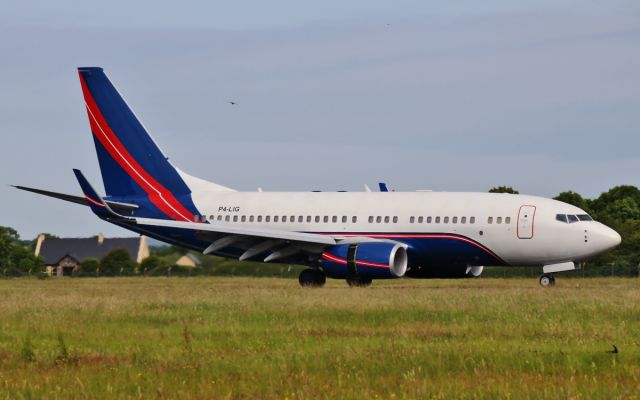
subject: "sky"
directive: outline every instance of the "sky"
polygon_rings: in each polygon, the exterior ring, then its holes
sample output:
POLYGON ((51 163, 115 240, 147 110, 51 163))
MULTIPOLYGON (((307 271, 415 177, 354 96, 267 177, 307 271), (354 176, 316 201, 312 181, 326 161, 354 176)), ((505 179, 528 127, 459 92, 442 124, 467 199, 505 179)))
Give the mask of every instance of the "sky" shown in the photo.
POLYGON ((85 236, 103 232, 112 236, 130 236, 128 232, 94 218, 87 208, 16 190, 7 185, 18 184, 79 195, 72 168, 79 168, 100 188, 101 178, 76 72, 77 66, 101 66, 174 164, 190 174, 244 191, 363 190, 363 185, 384 181, 397 190, 484 191, 499 185, 513 186, 523 193, 551 197, 570 189, 592 198, 618 184, 640 185, 640 2, 634 1, 409 1, 205 1, 8 1, 0 2, 0 225, 14 227, 25 240, 45 231, 62 236, 85 236))

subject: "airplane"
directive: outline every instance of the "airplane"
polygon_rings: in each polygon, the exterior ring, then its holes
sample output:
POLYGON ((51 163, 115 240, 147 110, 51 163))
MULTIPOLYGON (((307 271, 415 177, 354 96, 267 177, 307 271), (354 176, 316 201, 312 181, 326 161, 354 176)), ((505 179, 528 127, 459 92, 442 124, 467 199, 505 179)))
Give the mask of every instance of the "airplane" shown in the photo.
POLYGON ((544 270, 538 281, 544 287, 555 285, 555 272, 575 270, 587 259, 620 245, 621 237, 614 230, 594 220, 580 208, 558 201, 535 196, 495 193, 366 191, 362 192, 242 192, 192 176, 175 167, 161 150, 100 67, 80 67, 78 72, 88 118, 96 149, 106 196, 100 196, 78 169, 74 171, 84 196, 78 196, 21 186, 17 188, 87 206, 101 219, 134 232, 168 243, 200 252, 233 259, 294 264, 306 266, 299 276, 299 285, 316 288, 325 284, 326 278, 343 279, 351 286, 364 287, 378 279, 417 278, 463 278, 480 276, 485 266, 540 266, 544 270))

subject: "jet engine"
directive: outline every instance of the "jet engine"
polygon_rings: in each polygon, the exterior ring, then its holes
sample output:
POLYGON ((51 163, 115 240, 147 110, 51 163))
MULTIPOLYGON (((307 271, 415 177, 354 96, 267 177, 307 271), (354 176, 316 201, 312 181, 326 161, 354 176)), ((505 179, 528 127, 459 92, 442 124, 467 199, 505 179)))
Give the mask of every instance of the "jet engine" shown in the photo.
POLYGON ((387 279, 403 277, 407 270, 408 260, 406 248, 402 244, 386 242, 360 242, 362 243, 339 244, 325 248, 321 256, 320 263, 326 275, 331 278, 341 279, 358 277, 364 279, 387 279))

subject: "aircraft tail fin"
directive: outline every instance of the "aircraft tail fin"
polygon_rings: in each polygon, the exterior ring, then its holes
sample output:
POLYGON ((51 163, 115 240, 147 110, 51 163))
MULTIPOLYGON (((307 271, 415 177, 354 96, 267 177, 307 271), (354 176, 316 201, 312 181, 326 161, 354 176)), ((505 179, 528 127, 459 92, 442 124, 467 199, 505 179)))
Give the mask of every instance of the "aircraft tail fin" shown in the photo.
POLYGON ((90 125, 98 157, 106 194, 108 199, 125 200, 131 198, 148 199, 155 213, 175 220, 194 221, 198 213, 191 197, 192 190, 227 191, 231 189, 192 177, 180 171, 172 165, 105 74, 101 67, 80 67, 78 71, 90 125))

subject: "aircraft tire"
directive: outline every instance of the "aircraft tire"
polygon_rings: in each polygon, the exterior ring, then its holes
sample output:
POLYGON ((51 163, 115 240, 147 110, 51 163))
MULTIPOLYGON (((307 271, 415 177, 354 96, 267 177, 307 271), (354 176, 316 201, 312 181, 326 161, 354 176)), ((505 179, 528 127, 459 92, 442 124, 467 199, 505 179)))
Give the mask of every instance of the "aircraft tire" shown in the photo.
POLYGON ((351 287, 367 287, 371 285, 372 281, 372 279, 368 278, 347 278, 346 280, 347 284, 351 287))
POLYGON ((542 287, 549 287, 555 285, 555 278, 550 274, 542 274, 539 279, 539 282, 542 287))
POLYGON ((326 280, 325 274, 321 271, 314 269, 309 268, 302 271, 299 276, 299 284, 303 287, 321 287, 325 284, 326 280))

